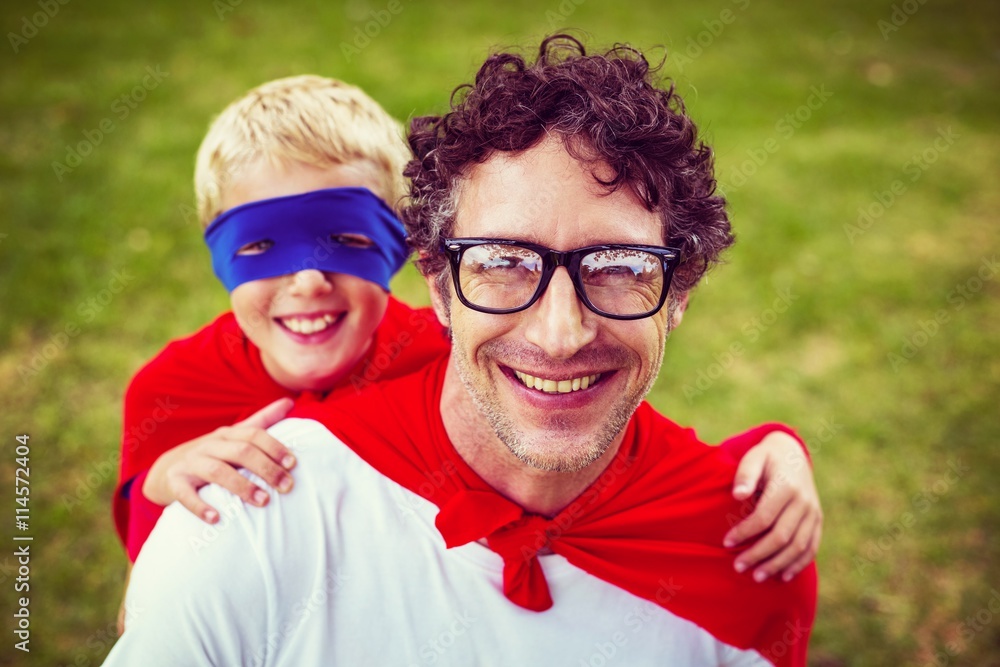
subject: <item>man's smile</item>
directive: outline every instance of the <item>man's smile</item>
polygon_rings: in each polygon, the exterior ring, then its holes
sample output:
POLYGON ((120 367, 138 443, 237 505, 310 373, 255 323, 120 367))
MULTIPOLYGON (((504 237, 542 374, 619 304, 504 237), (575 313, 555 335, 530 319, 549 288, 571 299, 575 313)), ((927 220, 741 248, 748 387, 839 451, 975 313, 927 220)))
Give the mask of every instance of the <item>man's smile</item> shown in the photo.
POLYGON ((590 374, 559 380, 543 378, 520 371, 514 370, 514 374, 526 387, 531 388, 547 393, 569 393, 588 389, 589 386, 593 385, 602 377, 601 373, 590 374))

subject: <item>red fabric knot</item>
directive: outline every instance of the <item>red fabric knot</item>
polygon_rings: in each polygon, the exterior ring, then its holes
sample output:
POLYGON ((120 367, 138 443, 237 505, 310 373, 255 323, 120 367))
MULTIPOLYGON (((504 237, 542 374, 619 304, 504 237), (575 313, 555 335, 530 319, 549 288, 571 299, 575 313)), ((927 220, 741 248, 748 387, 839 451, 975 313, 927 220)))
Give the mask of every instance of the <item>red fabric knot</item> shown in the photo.
POLYGON ((534 611, 543 611, 551 607, 553 603, 546 579, 537 555, 540 550, 548 546, 551 538, 547 530, 550 521, 540 516, 524 514, 519 520, 500 529, 488 536, 487 540, 490 547, 504 558, 504 593, 511 600, 520 606, 534 611))
POLYGON ((449 548, 485 538, 490 548, 501 556, 504 562, 503 585, 505 596, 519 606, 535 611, 544 611, 552 606, 551 595, 537 556, 538 552, 549 545, 550 537, 547 529, 550 522, 542 516, 526 514, 521 507, 494 492, 462 489, 442 504, 435 523, 449 548))

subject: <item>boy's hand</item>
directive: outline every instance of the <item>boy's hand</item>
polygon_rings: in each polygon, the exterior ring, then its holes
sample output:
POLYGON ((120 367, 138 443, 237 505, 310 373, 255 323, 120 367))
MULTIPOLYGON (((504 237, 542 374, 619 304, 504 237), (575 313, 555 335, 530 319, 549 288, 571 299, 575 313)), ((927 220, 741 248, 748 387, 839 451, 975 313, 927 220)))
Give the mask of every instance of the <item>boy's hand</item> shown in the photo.
POLYGON ((747 500, 758 490, 761 494, 754 512, 729 531, 723 540, 726 547, 734 546, 767 531, 759 541, 736 558, 735 567, 739 572, 759 565, 752 576, 759 582, 779 573, 783 581, 789 581, 813 560, 819 548, 822 530, 823 515, 809 462, 799 443, 786 433, 776 432, 768 435, 741 459, 734 481, 733 496, 736 500, 747 500))
POLYGON ((265 506, 269 499, 268 493, 237 472, 236 468, 244 468, 254 473, 278 491, 284 493, 292 489, 292 477, 286 472, 295 466, 295 458, 286 447, 266 433, 265 429, 284 418, 294 404, 290 398, 282 398, 270 404, 244 420, 228 427, 222 427, 210 433, 173 448, 159 457, 151 468, 143 485, 142 493, 153 502, 164 506, 175 500, 209 524, 217 523, 219 516, 217 510, 204 502, 196 491, 208 483, 214 483, 228 490, 252 505, 265 506))

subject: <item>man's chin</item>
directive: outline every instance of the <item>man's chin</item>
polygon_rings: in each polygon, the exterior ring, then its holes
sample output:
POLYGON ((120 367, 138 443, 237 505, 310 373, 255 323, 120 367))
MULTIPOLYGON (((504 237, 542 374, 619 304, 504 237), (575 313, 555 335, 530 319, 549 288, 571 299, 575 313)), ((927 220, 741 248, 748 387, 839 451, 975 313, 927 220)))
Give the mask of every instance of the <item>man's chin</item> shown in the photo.
POLYGON ((611 420, 598 424, 575 425, 562 418, 559 424, 524 428, 526 421, 517 421, 519 415, 495 416, 490 420, 498 437, 512 454, 522 463, 539 471, 564 472, 577 472, 599 460, 615 440, 620 430, 615 428, 619 420, 611 420))

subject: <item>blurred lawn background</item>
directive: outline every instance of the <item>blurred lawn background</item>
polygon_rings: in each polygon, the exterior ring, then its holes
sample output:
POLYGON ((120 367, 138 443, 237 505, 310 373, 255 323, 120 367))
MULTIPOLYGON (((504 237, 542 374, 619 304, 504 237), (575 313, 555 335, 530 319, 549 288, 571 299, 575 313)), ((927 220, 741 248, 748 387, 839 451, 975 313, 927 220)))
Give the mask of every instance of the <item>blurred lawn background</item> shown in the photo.
MULTIPOLYGON (((592 0, 493 3, 404 0, 387 25, 372 23, 388 2, 210 1, 52 3, 46 17, 43 2, 4 2, 0 126, 0 425, 3 522, 0 573, 4 617, 0 664, 98 665, 112 644, 126 561, 111 524, 109 501, 116 475, 122 393, 131 374, 170 339, 191 332, 228 307, 225 292, 213 277, 192 210, 193 155, 211 118, 235 97, 265 80, 302 73, 329 75, 360 85, 400 119, 445 109, 451 88, 468 80, 493 46, 535 46, 544 34, 576 27, 593 48, 624 40, 660 58, 716 152, 720 185, 729 197, 739 244, 696 292, 683 325, 669 341, 664 371, 651 399, 658 408, 713 442, 757 422, 779 419, 796 425, 811 444, 826 515, 819 612, 810 654, 812 665, 1000 665, 999 402, 1000 397, 998 231, 1000 156, 1000 10, 994 1, 851 1, 822 6, 794 2, 615 3, 592 0), (32 636, 30 656, 13 649, 13 437, 31 435, 32 636), (136 89, 156 69, 164 74, 151 90, 136 89)), ((409 267, 395 285, 411 303, 427 302, 423 286, 409 267)))

